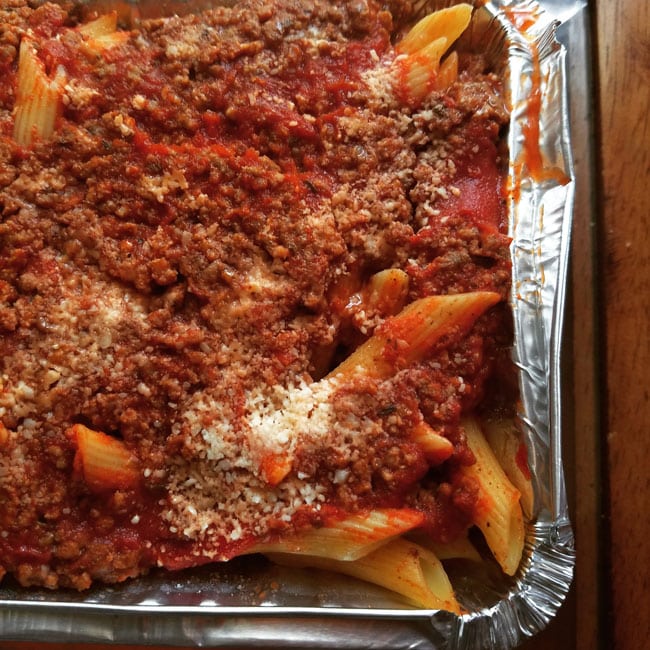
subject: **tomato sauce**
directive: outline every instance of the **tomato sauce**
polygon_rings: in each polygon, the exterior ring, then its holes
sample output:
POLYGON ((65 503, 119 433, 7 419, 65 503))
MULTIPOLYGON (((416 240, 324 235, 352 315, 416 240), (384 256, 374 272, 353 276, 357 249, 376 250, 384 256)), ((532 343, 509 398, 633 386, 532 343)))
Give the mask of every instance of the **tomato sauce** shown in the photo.
MULTIPOLYGON (((178 569, 237 556, 255 542, 374 508, 407 508, 421 514, 424 529, 437 541, 451 541, 470 527, 478 498, 476 485, 456 471, 474 460, 462 433, 461 418, 480 403, 504 344, 505 309, 490 309, 480 319, 453 328, 413 364, 401 363, 400 347, 418 322, 384 325, 401 308, 389 297, 372 302, 366 289, 381 270, 402 269, 403 298, 412 301, 432 295, 490 291, 508 297, 510 274, 500 133, 507 116, 493 77, 471 70, 447 91, 435 90, 413 103, 404 94, 405 74, 395 61, 389 15, 372 2, 363 13, 352 0, 335 7, 323 0, 301 5, 276 0, 266 7, 244 2, 238 10, 146 23, 99 55, 62 9, 26 10, 46 75, 66 70, 60 116, 51 139, 23 145, 12 140, 12 92, 1 91, 1 198, 4 209, 0 235, 0 355, 5 382, 0 393, 0 517, 0 572, 12 572, 22 584, 85 589, 94 581, 117 582, 159 566, 178 569), (141 483, 104 489, 84 479, 77 442, 65 432, 78 423, 110 437, 136 460, 141 483), (390 333, 395 376, 320 380, 375 332, 390 333), (429 457, 410 435, 422 421, 450 441, 453 453, 429 457), (492 108, 483 114, 474 109, 483 97, 492 108)), ((14 60, 7 72, 13 89, 18 82, 14 60)))

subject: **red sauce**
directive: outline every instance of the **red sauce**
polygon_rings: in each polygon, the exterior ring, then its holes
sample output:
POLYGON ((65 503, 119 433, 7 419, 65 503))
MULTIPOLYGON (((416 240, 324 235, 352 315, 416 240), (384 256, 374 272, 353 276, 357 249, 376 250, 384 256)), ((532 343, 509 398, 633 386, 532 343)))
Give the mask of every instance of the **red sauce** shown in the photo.
POLYGON ((447 197, 436 201, 436 207, 444 216, 459 217, 472 223, 483 230, 495 232, 503 230, 506 225, 506 211, 502 196, 502 186, 503 174, 498 165, 498 154, 494 139, 476 126, 467 130, 466 135, 467 141, 475 144, 466 157, 453 159, 458 173, 452 183, 457 192, 448 193, 447 197))
POLYGON ((516 460, 517 466, 525 477, 526 479, 530 479, 531 475, 530 468, 528 462, 528 450, 526 444, 522 442, 519 446, 517 452, 516 456, 516 460))
POLYGON ((539 8, 532 9, 528 7, 514 6, 510 6, 503 9, 505 14, 520 32, 525 32, 535 25, 539 16, 539 8))
MULTIPOLYGON (((8 307, 20 299, 21 322, 0 341, 9 375, 25 372, 15 353, 48 343, 42 354, 55 368, 69 363, 72 376, 44 387, 38 434, 20 441, 27 459, 46 458, 29 478, 38 488, 24 494, 19 482, 0 486, 0 528, 6 532, 14 525, 4 513, 17 511, 22 499, 29 518, 17 536, 0 538, 0 568, 20 573, 23 584, 40 584, 43 563, 53 567, 47 586, 88 587, 90 577, 117 582, 159 563, 174 570, 240 554, 256 537, 252 523, 239 532, 200 538, 171 522, 177 514, 165 482, 176 468, 169 459, 206 464, 207 451, 200 449, 203 422, 189 424, 178 412, 204 391, 215 393, 234 430, 246 426, 251 378, 275 386, 309 377, 311 350, 327 350, 332 362, 383 323, 391 306, 379 302, 368 315, 351 296, 379 269, 402 265, 409 278, 409 301, 435 293, 491 290, 506 296, 510 284, 498 144, 499 117, 481 119, 446 98, 440 132, 452 131, 455 138, 453 189, 434 203, 438 216, 425 225, 415 223, 414 177, 400 182, 389 164, 407 148, 415 161, 423 151, 403 134, 392 112, 403 110, 407 123, 415 106, 383 107, 366 134, 369 90, 361 78, 390 48, 389 34, 379 17, 357 37, 346 33, 315 54, 295 48, 284 71, 251 73, 249 56, 193 63, 192 74, 181 63, 165 61, 162 46, 143 47, 136 36, 96 58, 71 26, 64 26, 59 10, 50 10, 38 22, 39 55, 49 75, 63 65, 72 89, 54 140, 57 146, 16 147, 10 164, 27 186, 11 205, 30 205, 30 210, 8 209, 3 233, 12 238, 0 261, 9 283, 8 307), (79 420, 122 439, 143 465, 143 486, 135 491, 95 494, 74 471, 75 446, 61 432, 79 420), (76 347, 56 333, 73 319, 49 322, 59 311, 64 286, 80 327, 72 333, 88 335, 93 315, 105 307, 102 323, 115 337, 92 363, 78 364, 76 347), (34 180, 36 170, 64 188, 53 198, 34 180), (111 302, 84 287, 92 278, 103 291, 118 288, 122 294, 111 302), (242 336, 243 361, 226 354, 242 336), (238 384, 224 383, 232 364, 240 375, 238 384), (344 206, 352 196, 360 205, 344 206)), ((451 540, 470 525, 477 498, 476 487, 454 470, 474 460, 459 430, 460 416, 478 402, 490 373, 503 315, 492 311, 477 326, 451 329, 425 362, 414 363, 383 384, 352 380, 332 399, 339 418, 377 425, 339 451, 327 447, 297 455, 290 479, 303 475, 323 487, 325 501, 299 507, 289 522, 266 514, 261 535, 275 535, 365 508, 406 506, 421 513, 425 528, 438 540, 451 540), (448 464, 429 458, 409 437, 410 427, 424 418, 449 438, 455 448, 448 464)), ((24 426, 24 416, 10 414, 2 425, 17 432, 24 426)), ((397 362, 402 331, 386 326, 397 362)), ((435 138, 425 127, 411 125, 428 146, 435 138)), ((42 369, 39 364, 32 380, 42 388, 42 369)), ((268 43, 274 57, 286 44, 268 43)), ((534 153, 527 163, 534 170, 541 165, 534 153)), ((224 473, 209 465, 217 479, 224 473)))
POLYGON ((63 9, 52 3, 44 5, 38 8, 30 17, 29 23, 35 34, 40 37, 49 37, 54 35, 62 28, 66 21, 67 15, 63 9))
MULTIPOLYGON (((530 90, 526 99, 526 121, 522 126, 524 141, 521 154, 516 162, 517 170, 513 177, 521 178, 520 170, 523 166, 533 180, 539 183, 548 180, 554 180, 561 184, 566 184, 570 180, 562 170, 548 165, 543 156, 540 146, 540 122, 542 106, 542 75, 538 47, 533 38, 528 37, 529 47, 532 54, 532 69, 529 76, 525 79, 525 83, 530 84, 530 90)), ((527 30, 535 24, 537 16, 528 10, 513 8, 506 8, 506 14, 520 31, 525 35, 527 30)), ((521 187, 512 187, 513 197, 516 202, 520 194, 521 187)))
POLYGON ((10 565, 31 564, 46 564, 50 562, 52 558, 52 553, 40 547, 34 535, 28 536, 23 540, 17 539, 8 540, 0 539, 0 557, 6 558, 5 562, 10 565))
POLYGON ((540 139, 541 90, 541 73, 538 49, 533 48, 533 67, 530 77, 531 89, 527 99, 527 122, 522 128, 525 141, 523 149, 523 159, 528 171, 534 179, 538 181, 542 180, 544 165, 539 143, 540 139))

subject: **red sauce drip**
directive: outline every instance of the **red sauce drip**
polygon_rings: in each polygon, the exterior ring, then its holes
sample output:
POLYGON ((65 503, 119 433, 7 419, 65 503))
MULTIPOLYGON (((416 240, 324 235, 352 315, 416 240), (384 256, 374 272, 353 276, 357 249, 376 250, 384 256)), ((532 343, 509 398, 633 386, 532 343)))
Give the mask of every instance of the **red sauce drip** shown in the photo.
POLYGON ((526 445, 522 442, 519 446, 516 456, 515 460, 518 467, 522 473, 527 479, 531 479, 531 474, 528 462, 528 450, 526 445))
MULTIPOLYGON (((553 180, 565 185, 570 180, 562 170, 547 165, 540 148, 540 119, 542 107, 542 77, 538 46, 531 38, 527 38, 532 56, 532 68, 529 79, 531 87, 529 95, 526 101, 526 121, 522 126, 522 134, 524 138, 524 145, 517 164, 525 166, 532 179, 538 182, 553 180)), ((524 33, 536 22, 536 15, 523 10, 510 9, 506 13, 515 26, 524 33)), ((520 187, 512 187, 513 197, 519 198, 520 194, 520 187)), ((519 173, 516 178, 520 178, 519 173)))
POLYGON ((515 6, 513 7, 508 7, 504 8, 504 12, 511 22, 519 31, 524 32, 531 28, 536 23, 538 16, 536 12, 528 8, 515 6))
POLYGON ((525 142, 525 146, 523 150, 525 163, 531 176, 536 180, 541 180, 543 174, 544 164, 539 144, 540 136, 541 90, 541 74, 538 48, 532 47, 533 65, 530 78, 531 90, 527 102, 527 120, 522 129, 525 142))

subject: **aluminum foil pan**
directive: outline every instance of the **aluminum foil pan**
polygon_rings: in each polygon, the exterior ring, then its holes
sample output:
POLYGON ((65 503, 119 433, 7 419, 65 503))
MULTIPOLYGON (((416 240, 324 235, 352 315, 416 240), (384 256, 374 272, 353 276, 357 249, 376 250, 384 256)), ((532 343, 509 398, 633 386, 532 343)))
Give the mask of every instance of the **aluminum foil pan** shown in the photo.
MULTIPOLYGON (((519 419, 527 443, 534 479, 535 503, 522 564, 516 577, 507 579, 488 565, 478 573, 461 566, 451 568, 450 575, 459 599, 469 613, 459 616, 440 611, 411 609, 382 589, 339 576, 281 568, 251 557, 177 574, 157 573, 121 585, 98 587, 83 593, 24 590, 0 584, 0 639, 243 647, 434 649, 512 648, 544 628, 558 610, 572 582, 575 555, 562 468, 560 358, 574 184, 568 127, 565 51, 554 36, 559 23, 533 2, 490 0, 480 5, 463 40, 463 47, 486 49, 506 80, 512 112, 509 134, 510 164, 510 202, 513 267, 512 303, 515 321, 515 360, 520 370, 521 401, 519 419)), ((158 4, 150 0, 119 3, 133 9, 134 18, 145 16, 158 4)), ((425 0, 419 4, 423 14, 450 2, 425 0)), ((192 2, 175 0, 168 5, 173 11, 194 9, 192 2)))

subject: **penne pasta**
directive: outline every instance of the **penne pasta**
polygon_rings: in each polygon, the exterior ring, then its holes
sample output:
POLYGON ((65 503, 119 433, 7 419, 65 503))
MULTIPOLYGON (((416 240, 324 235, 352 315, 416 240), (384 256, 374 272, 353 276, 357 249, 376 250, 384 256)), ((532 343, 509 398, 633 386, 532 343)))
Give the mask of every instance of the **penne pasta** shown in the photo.
POLYGON ((407 300, 409 281, 408 274, 400 269, 392 268, 380 271, 374 274, 364 283, 357 273, 344 276, 334 284, 328 297, 333 311, 341 320, 341 328, 345 334, 327 344, 315 347, 312 353, 312 376, 318 380, 328 373, 331 368, 331 363, 338 344, 344 339, 346 344, 353 344, 359 338, 366 338, 364 334, 368 322, 395 314, 403 308, 407 300))
POLYGON ((129 32, 114 32, 89 39, 86 43, 86 51, 94 53, 100 53, 105 50, 120 45, 127 41, 130 37, 129 32))
POLYGON ((24 36, 21 42, 19 55, 16 105, 14 111, 14 139, 20 144, 26 146, 31 144, 36 140, 47 140, 52 136, 62 103, 63 86, 65 82, 65 72, 62 67, 58 67, 53 79, 49 79, 29 37, 24 36))
POLYGON ((407 509, 380 509, 356 515, 350 515, 342 519, 330 519, 323 527, 306 529, 278 540, 258 542, 246 549, 246 553, 285 553, 323 557, 343 561, 354 560, 366 555, 393 538, 421 525, 423 521, 422 513, 407 509))
POLYGON ((444 90, 453 84, 456 80, 458 76, 458 54, 453 50, 441 63, 435 83, 436 90, 444 90))
POLYGON ((460 467, 460 472, 476 480, 480 488, 475 523, 481 531, 492 553, 506 575, 514 575, 521 561, 525 534, 522 510, 519 502, 520 494, 508 478, 486 440, 477 421, 471 418, 466 418, 463 423, 469 446, 477 460, 474 465, 460 467))
POLYGON ((76 445, 75 466, 91 490, 100 492, 119 489, 131 489, 137 487, 140 481, 140 473, 136 457, 130 452, 122 441, 104 433, 92 430, 80 424, 75 424, 68 431, 68 436, 76 445))
POLYGON ((431 42, 421 49, 408 56, 406 60, 400 60, 400 65, 405 71, 402 82, 407 96, 410 101, 418 102, 425 98, 432 90, 436 89, 436 85, 441 58, 448 46, 448 41, 444 36, 431 42))
POLYGON ((251 40, 230 9, 133 24, 133 31, 120 31, 115 10, 84 24, 58 4, 42 12, 23 0, 20 20, 7 25, 11 42, 20 43, 18 64, 8 66, 16 145, 5 149, 7 215, 3 215, 1 302, 0 479, 0 568, 26 585, 87 589, 94 581, 115 583, 157 567, 176 570, 256 552, 296 565, 338 571, 398 592, 409 606, 461 612, 441 560, 478 559, 466 535, 472 515, 505 573, 515 572, 522 546, 520 450, 507 428, 488 430, 492 451, 470 411, 490 412, 503 396, 488 382, 506 380, 494 363, 508 343, 509 311, 496 303, 511 292, 508 227, 504 208, 501 135, 509 122, 497 78, 478 53, 468 62, 451 49, 471 17, 470 5, 457 5, 423 20, 394 48, 405 27, 401 11, 391 21, 382 3, 368 3, 360 20, 356 0, 340 2, 333 23, 326 0, 242 0, 242 14, 282 27, 282 41, 251 40), (478 101, 437 96, 420 109, 413 104, 452 84, 478 101), (490 263, 463 264, 489 248, 490 263), (96 544, 111 544, 111 554, 100 558, 96 544), (83 540, 77 556, 69 553, 76 536, 83 540), (43 511, 59 517, 41 523, 43 511), (24 544, 37 551, 26 559, 24 544))
POLYGON ((430 550, 404 539, 396 539, 353 561, 344 561, 318 555, 300 556, 273 553, 268 556, 278 563, 300 568, 314 568, 332 571, 357 578, 383 587, 401 595, 415 606, 430 609, 441 609, 456 613, 461 611, 448 577, 439 559, 430 550))
POLYGON ((407 366, 425 358, 434 346, 446 335, 453 334, 458 335, 469 330, 479 316, 500 300, 499 294, 491 292, 476 292, 463 294, 432 296, 420 299, 410 304, 394 317, 387 320, 371 338, 353 352, 350 356, 331 372, 329 376, 339 376, 352 375, 360 373, 381 379, 391 376, 400 367, 407 366))
POLYGON ((404 54, 414 54, 434 41, 444 38, 447 46, 451 46, 465 30, 469 24, 473 10, 471 5, 464 3, 453 6, 436 11, 421 19, 396 46, 397 51, 404 54))
POLYGON ((524 513, 528 518, 532 517, 534 497, 530 469, 528 465, 526 445, 511 418, 489 417, 481 421, 481 427, 490 446, 504 471, 512 483, 519 491, 521 495, 520 501, 524 513))
POLYGON ((364 309, 380 314, 384 317, 398 313, 405 305, 407 300, 409 283, 408 274, 400 269, 393 268, 384 270, 372 275, 367 285, 362 292, 364 309))
POLYGON ((396 46, 397 51, 407 57, 397 61, 402 71, 400 81, 408 101, 418 103, 434 90, 444 90, 454 82, 458 75, 458 54, 453 52, 441 63, 442 57, 465 30, 469 24, 472 13, 472 6, 464 3, 439 10, 420 20, 396 46))
POLYGON ((84 48, 87 54, 99 54, 105 50, 123 43, 127 41, 130 37, 129 32, 117 31, 117 12, 115 11, 103 15, 94 20, 84 24, 78 27, 78 32, 86 38, 84 48))
POLYGON ((117 27, 117 12, 113 11, 102 15, 95 19, 81 25, 77 28, 78 32, 90 38, 97 38, 109 35, 116 31, 117 27))
POLYGON ((422 421, 411 430, 411 438, 415 442, 422 448, 429 463, 435 465, 442 463, 452 455, 454 448, 452 442, 437 432, 429 425, 424 421, 422 421))

